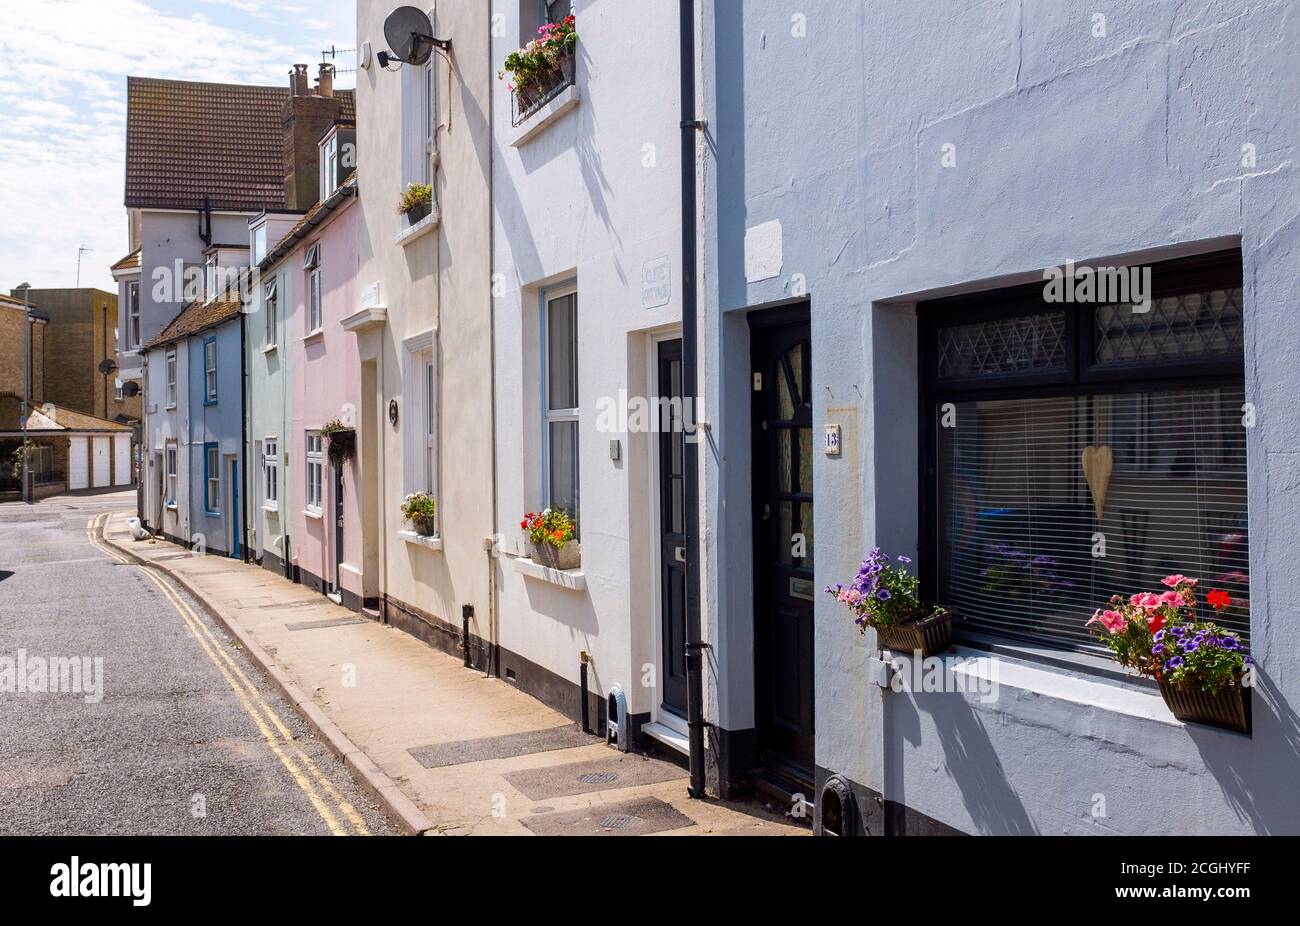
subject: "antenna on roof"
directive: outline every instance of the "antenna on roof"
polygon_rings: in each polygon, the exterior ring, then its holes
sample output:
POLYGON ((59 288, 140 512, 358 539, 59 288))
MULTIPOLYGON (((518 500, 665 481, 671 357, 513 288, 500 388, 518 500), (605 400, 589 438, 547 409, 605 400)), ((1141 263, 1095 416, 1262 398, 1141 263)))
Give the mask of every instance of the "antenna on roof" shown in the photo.
POLYGON ((80 274, 81 258, 83 253, 91 252, 94 249, 83 245, 78 248, 77 260, 76 283, 76 288, 80 289, 80 274))

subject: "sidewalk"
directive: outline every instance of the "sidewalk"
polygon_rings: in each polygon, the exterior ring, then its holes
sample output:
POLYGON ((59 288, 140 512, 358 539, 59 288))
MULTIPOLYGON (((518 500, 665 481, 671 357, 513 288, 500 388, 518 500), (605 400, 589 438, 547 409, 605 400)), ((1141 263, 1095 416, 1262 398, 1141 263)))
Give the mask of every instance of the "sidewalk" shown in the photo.
POLYGON ((240 641, 384 805, 394 819, 410 831, 460 835, 801 835, 809 831, 754 804, 691 800, 686 796, 687 772, 671 762, 614 751, 597 738, 583 736, 567 718, 501 680, 490 679, 401 632, 358 615, 267 570, 226 558, 193 555, 165 541, 132 541, 125 512, 110 516, 103 527, 105 540, 123 552, 169 574, 203 604, 240 641))

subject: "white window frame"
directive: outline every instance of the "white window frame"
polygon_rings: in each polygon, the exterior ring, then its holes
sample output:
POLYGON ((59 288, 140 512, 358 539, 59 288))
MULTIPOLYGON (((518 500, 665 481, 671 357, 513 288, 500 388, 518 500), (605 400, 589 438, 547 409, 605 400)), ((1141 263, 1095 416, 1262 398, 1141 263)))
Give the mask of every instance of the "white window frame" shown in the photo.
POLYGON ((205 278, 206 302, 211 302, 217 298, 218 282, 217 280, 219 263, 217 254, 212 254, 207 257, 205 261, 205 278))
POLYGON ((214 335, 204 340, 203 345, 205 396, 205 403, 212 404, 218 401, 217 348, 217 340, 214 335))
POLYGON ((306 302, 306 313, 307 337, 323 330, 321 282, 320 274, 321 268, 321 252, 320 241, 308 245, 305 257, 304 266, 307 271, 306 302))
MULTIPOLYGON (((403 428, 404 459, 404 488, 406 493, 421 491, 428 492, 436 501, 439 497, 439 373, 436 331, 431 330, 403 341, 403 387, 406 424, 403 428)), ((440 513, 436 520, 440 524, 440 513)))
MULTIPOLYGON (((550 410, 549 392, 550 388, 550 359, 549 316, 551 303, 572 296, 574 300, 575 330, 575 364, 577 364, 577 345, 576 328, 579 322, 579 309, 577 297, 578 286, 574 283, 544 291, 541 295, 541 373, 540 390, 542 418, 542 453, 541 457, 542 477, 542 495, 545 506, 551 507, 551 488, 550 426, 554 423, 569 422, 580 422, 580 397, 578 407, 550 410)), ((573 519, 576 526, 580 521, 581 493, 581 467, 579 463, 577 478, 578 510, 567 512, 573 519)), ((575 371, 575 388, 580 396, 581 370, 580 363, 575 371)))
POLYGON ((205 461, 205 514, 220 514, 221 496, 221 474, 222 460, 219 446, 212 444, 204 445, 205 461))
POLYGON ((178 484, 178 444, 174 441, 167 441, 164 446, 164 472, 169 496, 163 500, 164 507, 173 508, 177 507, 178 484))
POLYGON ((278 489, 279 485, 279 463, 278 438, 274 436, 266 436, 263 441, 263 500, 264 504, 278 509, 279 503, 278 489))
POLYGON ((278 280, 273 277, 270 281, 266 283, 263 292, 263 311, 265 318, 264 346, 269 348, 277 345, 278 335, 277 329, 278 321, 278 304, 279 300, 278 285, 278 280))
POLYGON ((140 301, 140 281, 130 281, 127 286, 127 305, 126 346, 127 350, 138 350, 140 346, 141 330, 140 301))
POLYGON ((171 409, 175 408, 177 403, 177 371, 178 361, 175 347, 167 349, 165 356, 166 408, 171 409))
POLYGON ((436 89, 434 83, 435 72, 432 59, 420 67, 403 66, 401 81, 401 99, 402 191, 412 184, 430 184, 432 180, 432 162, 435 143, 436 89))
POLYGON ((322 203, 338 188, 338 149, 339 141, 336 129, 320 144, 319 163, 320 167, 319 186, 319 199, 322 203))
POLYGON ((305 467, 306 483, 306 509, 308 513, 318 516, 323 512, 323 478, 324 470, 323 439, 319 431, 309 429, 306 433, 305 467))

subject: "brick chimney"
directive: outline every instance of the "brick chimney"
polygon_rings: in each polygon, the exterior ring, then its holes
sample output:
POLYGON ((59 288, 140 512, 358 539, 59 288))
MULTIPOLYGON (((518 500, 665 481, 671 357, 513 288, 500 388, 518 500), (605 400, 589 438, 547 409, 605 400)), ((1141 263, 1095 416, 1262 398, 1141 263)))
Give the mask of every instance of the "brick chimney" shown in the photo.
POLYGON ((341 117, 343 100, 333 94, 334 66, 321 64, 316 93, 308 91, 308 66, 300 63, 291 74, 291 95, 287 98, 282 116, 285 205, 288 209, 306 211, 319 200, 319 139, 331 125, 341 117))
POLYGON ((318 96, 328 98, 333 98, 333 85, 335 70, 334 65, 322 61, 319 65, 318 77, 316 83, 316 92, 318 96))

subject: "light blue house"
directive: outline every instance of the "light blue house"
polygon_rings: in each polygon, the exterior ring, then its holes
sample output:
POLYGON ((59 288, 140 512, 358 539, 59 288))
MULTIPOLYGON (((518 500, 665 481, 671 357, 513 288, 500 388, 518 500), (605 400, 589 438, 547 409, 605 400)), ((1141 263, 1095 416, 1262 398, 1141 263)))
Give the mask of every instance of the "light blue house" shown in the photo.
MULTIPOLYGON (((243 440, 244 412, 242 300, 237 286, 210 289, 213 293, 188 305, 159 334, 145 345, 146 366, 153 381, 154 366, 165 381, 165 411, 171 423, 162 466, 161 491, 165 507, 164 534, 207 554, 243 557, 246 545, 241 505, 244 494, 243 440)), ((210 267, 223 267, 233 256, 217 252, 231 249, 214 249, 210 267)))
POLYGON ((1295 97, 1300 88, 1300 20, 1289 7, 1239 3, 1226 10, 1120 2, 1101 12, 1074 4, 830 2, 800 11, 774 1, 701 3, 701 386, 713 429, 702 459, 707 656, 720 672, 709 706, 722 791, 753 785, 814 797, 819 827, 855 833, 1235 834, 1300 832, 1296 714, 1300 713, 1300 612, 1294 598, 1293 526, 1300 518, 1300 413, 1295 405, 1300 192, 1295 97), (1157 589, 1170 572, 1195 576, 1233 601, 1216 619, 1244 636, 1258 668, 1247 735, 1176 718, 1155 685, 1120 669, 1083 626, 1111 594, 1157 589), (959 618, 937 689, 919 687, 909 658, 892 677, 882 669, 876 632, 859 633, 848 610, 821 589, 850 579, 873 546, 913 558, 924 596, 949 606, 959 618), (1053 274, 1098 282, 1139 289, 1063 299, 1046 286, 1053 274))

